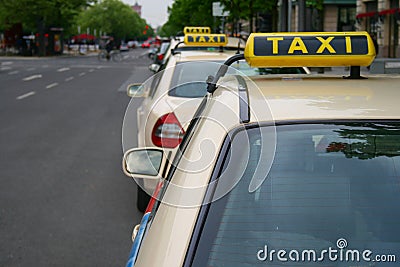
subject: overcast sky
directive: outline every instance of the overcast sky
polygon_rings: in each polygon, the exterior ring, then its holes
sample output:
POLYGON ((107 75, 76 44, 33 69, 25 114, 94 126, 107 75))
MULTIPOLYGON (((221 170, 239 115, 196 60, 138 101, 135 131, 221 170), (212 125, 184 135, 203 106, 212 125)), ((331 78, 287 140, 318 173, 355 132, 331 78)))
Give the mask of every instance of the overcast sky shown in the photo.
POLYGON ((121 0, 124 2, 130 5, 134 5, 136 1, 138 2, 138 4, 142 6, 142 18, 143 18, 154 28, 155 28, 162 25, 167 21, 168 17, 167 9, 169 5, 171 7, 174 0, 121 0))

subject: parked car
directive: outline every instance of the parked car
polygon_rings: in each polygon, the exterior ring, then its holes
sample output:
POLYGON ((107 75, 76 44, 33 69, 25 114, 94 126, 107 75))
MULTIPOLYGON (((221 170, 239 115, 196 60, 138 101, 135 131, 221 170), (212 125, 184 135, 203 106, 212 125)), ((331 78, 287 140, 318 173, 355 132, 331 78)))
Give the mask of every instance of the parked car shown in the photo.
POLYGON ((158 65, 162 65, 166 54, 169 48, 171 43, 169 41, 166 41, 162 42, 158 50, 157 51, 156 55, 154 57, 154 61, 153 63, 158 65))
POLYGON ((121 42, 120 49, 121 52, 124 52, 129 51, 129 48, 127 43, 123 42, 121 42))
POLYGON ((138 41, 129 41, 128 43, 128 47, 132 49, 138 47, 139 45, 138 41))
MULTIPOLYGON (((143 84, 135 84, 133 88, 144 90, 140 93, 134 92, 127 92, 132 97, 145 97, 137 111, 138 145, 149 147, 153 146, 162 147, 172 152, 171 157, 175 152, 175 148, 179 145, 188 123, 192 117, 198 105, 201 101, 201 97, 206 93, 206 79, 210 69, 217 70, 219 66, 216 62, 221 63, 235 53, 231 51, 222 53, 217 52, 199 51, 191 51, 187 50, 177 55, 171 55, 167 64, 164 65, 164 70, 158 73, 143 84)), ((138 181, 138 196, 137 203, 139 210, 144 211, 156 185, 156 181, 144 181, 138 181)))
POLYGON ((141 46, 143 48, 150 48, 151 46, 151 41, 146 41, 142 43, 141 46))
POLYGON ((150 48, 147 52, 147 54, 148 58, 149 58, 154 61, 154 59, 157 53, 157 48, 150 48))
MULTIPOLYGON (((322 33, 299 33, 251 34, 247 42, 245 52, 227 60, 225 66, 214 72, 205 96, 189 126, 163 182, 163 186, 151 211, 144 215, 134 240, 127 266, 282 266, 395 266, 400 250, 399 208, 400 196, 399 176, 400 158, 400 140, 399 75, 364 75, 358 66, 368 66, 376 56, 371 37, 366 33, 322 33), (250 66, 263 68, 272 67, 327 66, 350 66, 350 76, 318 75, 286 76, 262 75, 250 77, 229 74, 224 70, 238 58, 245 58, 250 66)), ((132 149, 124 154, 123 168, 127 174, 145 179, 163 177, 161 166, 165 160, 165 150, 153 147, 132 149)))
MULTIPOLYGON (((201 101, 202 97, 206 94, 207 80, 209 74, 216 71, 224 61, 236 54, 237 50, 227 49, 220 49, 221 44, 212 41, 208 43, 186 42, 185 49, 171 54, 163 66, 161 71, 143 84, 135 84, 127 94, 133 97, 145 97, 137 111, 138 147, 161 147, 166 151, 170 152, 170 158, 173 158, 191 119, 201 101), (212 48, 216 45, 217 49, 197 49, 206 46, 212 48), (140 94, 136 90, 140 88, 140 94)), ((310 73, 306 67, 279 68, 279 71, 271 69, 251 68, 244 60, 233 63, 229 73, 259 75, 270 73, 297 74, 310 73)), ((137 206, 140 211, 144 211, 157 183, 153 180, 140 180, 138 182, 137 206)), ((210 37, 221 36, 209 34, 210 37)))

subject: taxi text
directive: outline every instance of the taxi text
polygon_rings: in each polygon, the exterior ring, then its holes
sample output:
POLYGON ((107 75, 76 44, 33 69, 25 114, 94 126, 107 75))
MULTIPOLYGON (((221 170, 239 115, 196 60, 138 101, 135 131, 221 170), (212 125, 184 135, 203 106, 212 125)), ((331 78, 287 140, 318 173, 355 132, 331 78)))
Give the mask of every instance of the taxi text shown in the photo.
POLYGON ((184 30, 184 34, 191 34, 189 33, 196 34, 210 34, 211 32, 211 31, 210 27, 185 27, 184 30))
POLYGON ((187 35, 186 39, 188 43, 225 43, 226 41, 226 36, 224 35, 187 35))
POLYGON ((368 41, 366 36, 358 36, 353 36, 265 36, 267 37, 258 36, 254 38, 254 55, 258 56, 277 55, 357 55, 364 55, 368 53, 368 41))

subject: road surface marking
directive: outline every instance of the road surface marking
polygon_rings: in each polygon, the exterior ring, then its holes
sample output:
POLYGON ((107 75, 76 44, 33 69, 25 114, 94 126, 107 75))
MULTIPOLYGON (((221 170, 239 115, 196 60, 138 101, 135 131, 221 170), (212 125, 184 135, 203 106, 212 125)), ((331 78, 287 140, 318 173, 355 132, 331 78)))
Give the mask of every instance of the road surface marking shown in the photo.
POLYGON ((71 77, 66 78, 65 80, 66 82, 70 81, 74 79, 75 78, 71 76, 71 77))
POLYGON ((49 89, 54 87, 58 85, 58 83, 53 83, 48 85, 47 84, 46 88, 49 89))
POLYGON ((83 76, 87 74, 84 72, 83 72, 79 74, 79 76, 83 76))
POLYGON ((66 67, 65 68, 61 68, 56 71, 61 72, 62 72, 70 70, 70 68, 66 67))
POLYGON ((7 62, 2 62, 1 65, 5 66, 6 65, 10 65, 14 63, 11 61, 5 61, 7 62))
POLYGON ((20 100, 36 94, 35 91, 32 91, 30 92, 19 96, 15 99, 20 100))
POLYGON ((93 72, 94 70, 95 69, 90 69, 89 72, 93 72))
POLYGON ((36 70, 36 68, 28 68, 27 71, 31 71, 36 70))
POLYGON ((12 71, 7 74, 12 75, 19 73, 19 71, 12 71))
POLYGON ((25 81, 29 81, 35 79, 42 78, 42 75, 40 74, 36 75, 34 75, 26 77, 21 80, 25 81))
POLYGON ((10 70, 13 68, 9 67, 2 67, 1 66, 0 71, 10 70))

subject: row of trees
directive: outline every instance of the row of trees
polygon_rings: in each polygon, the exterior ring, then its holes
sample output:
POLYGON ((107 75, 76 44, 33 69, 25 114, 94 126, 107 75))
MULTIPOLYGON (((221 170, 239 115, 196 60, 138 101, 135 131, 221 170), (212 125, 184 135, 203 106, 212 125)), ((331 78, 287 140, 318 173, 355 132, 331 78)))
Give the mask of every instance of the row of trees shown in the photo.
POLYGON ((147 39, 149 36, 153 36, 154 32, 152 28, 147 26, 146 21, 139 16, 129 5, 123 3, 119 0, 105 0, 97 4, 91 6, 79 14, 76 23, 81 26, 82 29, 95 29, 98 31, 109 34, 120 40, 136 39, 143 40, 147 39))
POLYGON ((68 30, 70 25, 74 25, 74 20, 81 10, 88 6, 93 2, 89 0, 17 0, 0 0, 0 30, 4 31, 16 23, 22 23, 23 27, 26 32, 36 32, 39 28, 48 26, 51 27, 61 27, 68 30))
MULTIPOLYGON (((0 0, 0 33, 17 24, 22 25, 24 34, 37 33, 42 36, 52 27, 59 28, 63 28, 63 34, 66 39, 78 33, 79 27, 84 32, 90 28, 92 35, 95 28, 98 35, 101 32, 115 37, 118 39, 146 39, 154 34, 153 30, 147 24, 129 5, 125 4, 120 0, 29 0, 0 0)), ((44 40, 39 40, 40 46, 44 48, 44 40)))
MULTIPOLYGON (((173 35, 182 30, 184 26, 192 25, 199 26, 208 26, 216 29, 221 22, 219 18, 212 17, 212 4, 216 0, 175 0, 172 6, 168 8, 169 18, 167 22, 161 29, 161 34, 166 36, 173 35)), ((219 0, 225 7, 225 11, 229 11, 229 16, 224 21, 234 26, 230 30, 234 33, 241 30, 236 26, 240 20, 245 20, 250 22, 249 29, 251 32, 256 30, 253 22, 255 17, 261 14, 271 14, 272 16, 276 16, 277 5, 278 1, 276 0, 219 0)))

